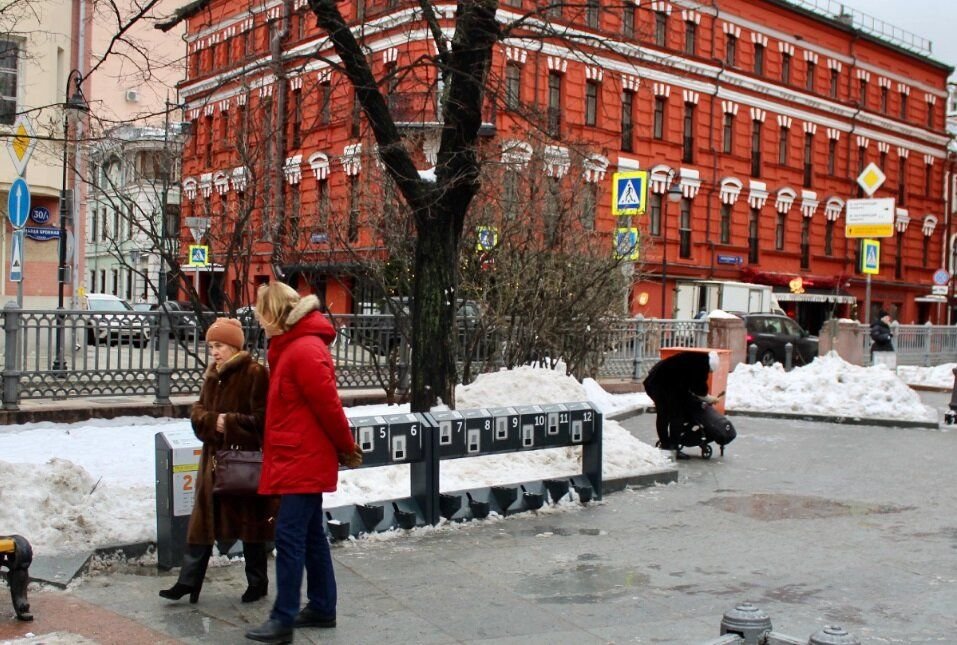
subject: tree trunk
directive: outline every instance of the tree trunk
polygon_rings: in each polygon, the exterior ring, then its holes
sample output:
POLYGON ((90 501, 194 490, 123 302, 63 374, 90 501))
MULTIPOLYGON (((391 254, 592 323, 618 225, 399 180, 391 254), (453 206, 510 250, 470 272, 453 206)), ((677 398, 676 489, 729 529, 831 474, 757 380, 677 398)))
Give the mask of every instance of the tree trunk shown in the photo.
POLYGON ((454 360, 453 335, 448 331, 454 329, 457 279, 458 244, 460 228, 451 214, 439 213, 437 217, 426 217, 427 224, 418 226, 418 239, 416 248, 414 294, 412 306, 411 412, 426 412, 439 400, 454 408, 454 392, 456 377, 454 360))

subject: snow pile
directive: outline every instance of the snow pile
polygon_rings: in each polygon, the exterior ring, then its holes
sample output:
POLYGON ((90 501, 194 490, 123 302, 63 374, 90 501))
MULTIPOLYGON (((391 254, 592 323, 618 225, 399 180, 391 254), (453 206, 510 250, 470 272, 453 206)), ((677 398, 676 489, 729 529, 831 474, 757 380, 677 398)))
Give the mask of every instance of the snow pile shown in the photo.
MULTIPOLYGON (((155 539, 155 433, 190 430, 188 419, 123 418, 111 420, 94 420, 73 424, 30 424, 0 429, 0 531, 26 535, 38 553, 65 552, 155 539)), ((646 406, 644 395, 625 395, 621 402, 592 382, 586 387, 561 372, 546 369, 524 368, 482 376, 474 384, 457 389, 458 408, 486 407, 580 401, 597 398, 603 411, 646 406)), ((448 461, 442 463, 442 489, 453 490, 581 473, 580 449, 549 449, 448 461)), ((409 494, 409 467, 393 466, 342 472, 339 491, 324 498, 326 506, 403 497, 409 494)), ((604 420, 604 477, 642 474, 666 468, 670 463, 659 451, 638 440, 616 422, 604 420)), ((408 406, 376 405, 346 409, 349 416, 408 413, 408 406)))
POLYGON ((155 539, 155 523, 143 520, 154 517, 155 501, 152 487, 144 485, 129 487, 95 479, 82 467, 64 459, 55 458, 44 464, 4 464, 0 470, 0 527, 6 532, 25 535, 37 553, 134 543, 155 539))
POLYGON ((955 379, 953 371, 957 364, 953 363, 947 363, 941 365, 930 367, 906 366, 898 366, 897 371, 898 376, 907 384, 929 387, 935 387, 947 389, 953 388, 955 379))
POLYGON ((815 359, 811 364, 785 372, 780 364, 769 366, 740 364, 729 376, 726 404, 729 409, 759 411, 934 422, 938 419, 936 411, 922 404, 918 395, 912 390, 892 371, 883 366, 861 367, 847 363, 833 352, 826 356, 815 359))

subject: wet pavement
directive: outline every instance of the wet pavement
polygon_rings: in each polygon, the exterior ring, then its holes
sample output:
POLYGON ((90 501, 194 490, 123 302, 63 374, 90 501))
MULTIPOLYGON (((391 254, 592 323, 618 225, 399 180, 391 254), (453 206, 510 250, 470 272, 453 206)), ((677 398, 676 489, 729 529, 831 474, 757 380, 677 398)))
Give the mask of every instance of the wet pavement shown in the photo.
MULTIPOLYGON (((955 516, 957 431, 846 425, 734 417, 740 435, 723 457, 679 462, 679 483, 611 494, 601 504, 514 517, 337 546, 333 550, 339 584, 338 628, 298 630, 296 643, 697 643, 718 636, 722 613, 740 601, 751 600, 771 615, 775 630, 805 639, 826 624, 839 623, 867 643, 957 643, 954 610, 957 606, 957 520, 955 516)), ((242 643, 244 630, 264 620, 270 603, 241 604, 238 599, 245 587, 241 564, 212 567, 198 605, 161 601, 155 592, 174 583, 175 572, 158 573, 154 567, 120 563, 71 585, 67 591, 32 590, 34 623, 17 624, 5 599, 0 600, 0 641, 36 634, 35 643, 242 643)), ((654 415, 642 415, 624 423, 641 440, 654 441, 654 415)), ((926 393, 921 395, 936 406, 946 406, 949 395, 926 393)))

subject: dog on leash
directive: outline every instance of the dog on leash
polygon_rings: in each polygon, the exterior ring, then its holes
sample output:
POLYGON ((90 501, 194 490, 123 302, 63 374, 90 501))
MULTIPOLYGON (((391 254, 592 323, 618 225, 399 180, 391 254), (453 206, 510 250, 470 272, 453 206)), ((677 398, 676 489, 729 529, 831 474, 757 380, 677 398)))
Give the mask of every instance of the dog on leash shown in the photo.
POLYGON ((29 576, 28 570, 33 558, 32 547, 26 539, 18 535, 0 536, 0 567, 6 567, 8 571, 6 577, 10 589, 13 606, 18 619, 22 621, 32 621, 33 617, 27 595, 29 576))

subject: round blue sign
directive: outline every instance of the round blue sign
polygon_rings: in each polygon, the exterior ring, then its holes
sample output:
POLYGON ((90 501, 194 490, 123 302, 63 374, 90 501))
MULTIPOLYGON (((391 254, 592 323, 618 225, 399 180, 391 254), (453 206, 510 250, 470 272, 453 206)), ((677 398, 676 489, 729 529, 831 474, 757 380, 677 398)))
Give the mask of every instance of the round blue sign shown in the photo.
POLYGON ((45 207, 40 206, 32 209, 30 213, 30 218, 35 222, 41 224, 48 222, 50 218, 50 211, 45 207))
POLYGON ((933 280, 936 285, 946 285, 949 281, 952 275, 946 270, 942 268, 936 271, 933 275, 933 280))

